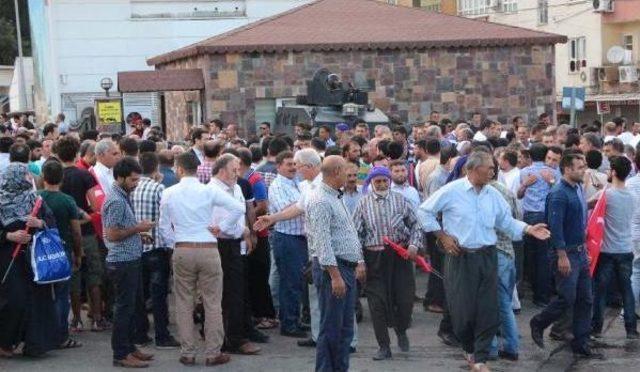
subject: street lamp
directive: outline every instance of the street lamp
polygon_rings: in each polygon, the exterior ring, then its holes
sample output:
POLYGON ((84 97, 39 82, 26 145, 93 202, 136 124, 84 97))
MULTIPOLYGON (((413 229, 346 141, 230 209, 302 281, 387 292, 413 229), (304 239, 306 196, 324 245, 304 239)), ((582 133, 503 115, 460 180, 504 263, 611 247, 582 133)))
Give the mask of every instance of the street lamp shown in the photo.
POLYGON ((111 78, 107 77, 106 77, 102 79, 100 83, 102 89, 105 90, 106 96, 109 97, 109 91, 113 86, 113 82, 111 78))

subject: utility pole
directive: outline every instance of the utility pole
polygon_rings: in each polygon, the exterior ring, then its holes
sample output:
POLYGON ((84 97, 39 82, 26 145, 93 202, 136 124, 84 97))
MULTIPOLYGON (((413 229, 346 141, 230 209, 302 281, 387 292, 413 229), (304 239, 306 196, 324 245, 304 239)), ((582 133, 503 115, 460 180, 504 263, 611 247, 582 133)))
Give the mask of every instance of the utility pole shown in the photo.
POLYGON ((24 60, 22 46, 22 41, 21 28, 19 8, 18 0, 14 0, 16 27, 17 40, 19 61, 19 75, 20 83, 19 85, 20 105, 18 109, 20 111, 25 111, 28 107, 27 108, 28 103, 27 99, 26 86, 24 60))

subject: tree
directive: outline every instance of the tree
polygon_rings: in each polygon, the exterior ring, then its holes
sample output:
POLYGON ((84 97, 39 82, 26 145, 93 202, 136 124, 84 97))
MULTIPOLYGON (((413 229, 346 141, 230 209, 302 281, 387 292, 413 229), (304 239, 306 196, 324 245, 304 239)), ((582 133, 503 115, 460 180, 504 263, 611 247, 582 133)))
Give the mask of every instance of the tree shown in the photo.
MULTIPOLYGON (((15 21, 14 0, 0 0, 0 65, 13 65, 18 54, 15 21)), ((20 20, 23 51, 24 56, 31 56, 31 51, 29 18, 27 0, 19 0, 20 20)))
POLYGON ((0 19, 0 51, 2 51, 0 54, 0 65, 13 65, 15 58, 17 55, 17 42, 14 24, 10 22, 5 19, 0 19))

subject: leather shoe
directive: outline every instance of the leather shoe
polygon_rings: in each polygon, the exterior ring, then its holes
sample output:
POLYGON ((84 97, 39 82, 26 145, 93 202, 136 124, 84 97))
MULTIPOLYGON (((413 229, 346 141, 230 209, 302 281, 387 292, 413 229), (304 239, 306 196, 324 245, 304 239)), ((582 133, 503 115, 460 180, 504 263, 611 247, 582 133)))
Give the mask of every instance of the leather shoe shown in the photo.
POLYGON ((196 364, 196 360, 195 357, 182 356, 179 358, 179 362, 184 365, 187 366, 193 366, 196 364))
POLYGON ((280 332, 282 336, 297 338, 306 338, 308 333, 300 329, 294 329, 296 330, 288 331, 284 331, 284 330, 280 332))
POLYGON ((516 353, 512 353, 505 351, 498 351, 498 357, 502 359, 513 361, 517 361, 519 357, 520 356, 516 353))
POLYGON ((250 342, 247 342, 242 345, 236 350, 236 353, 244 355, 255 355, 261 352, 261 348, 255 345, 250 342))
POLYGON ((535 344, 539 347, 543 349, 544 349, 544 342, 543 335, 544 329, 536 324, 535 319, 536 318, 532 318, 530 322, 531 334, 531 336, 535 344))
POLYGON ((152 360, 154 356, 153 354, 145 353, 144 353, 138 349, 135 350, 135 351, 130 354, 131 355, 136 358, 142 361, 148 361, 152 360))
POLYGON ((264 333, 254 329, 249 335, 248 339, 252 342, 259 343, 268 343, 270 338, 269 336, 264 333))
POLYGON ((448 346, 455 347, 459 347, 460 345, 459 341, 457 339, 453 334, 446 332, 438 331, 438 335, 444 344, 448 346))
POLYGON ((573 353, 575 358, 580 359, 592 359, 601 360, 605 359, 604 355, 601 353, 594 352, 589 348, 585 349, 578 350, 573 353))
POLYGON ((631 330, 627 332, 626 338, 629 339, 638 339, 640 338, 640 334, 639 332, 634 330, 631 330))
POLYGON ((129 354, 123 359, 118 360, 114 359, 113 362, 113 366, 115 367, 132 368, 146 368, 150 366, 147 362, 140 360, 132 355, 132 354, 133 353, 129 354))
POLYGON ((310 339, 303 340, 299 340, 297 343, 298 346, 303 347, 316 347, 316 343, 313 339, 309 338, 310 339))
POLYGON ((374 355, 372 359, 375 361, 379 361, 388 359, 392 359, 392 355, 391 351, 389 347, 381 347, 376 354, 377 355, 374 355))
POLYGON ((206 358, 205 363, 206 366, 214 366, 228 363, 231 359, 230 355, 223 353, 219 353, 216 357, 210 358, 206 358))
POLYGON ((403 352, 409 352, 410 350, 410 343, 407 335, 406 332, 402 332, 397 334, 398 345, 399 349, 403 352))
POLYGON ((351 346, 349 348, 349 354, 352 354, 357 352, 357 349, 355 347, 351 346))

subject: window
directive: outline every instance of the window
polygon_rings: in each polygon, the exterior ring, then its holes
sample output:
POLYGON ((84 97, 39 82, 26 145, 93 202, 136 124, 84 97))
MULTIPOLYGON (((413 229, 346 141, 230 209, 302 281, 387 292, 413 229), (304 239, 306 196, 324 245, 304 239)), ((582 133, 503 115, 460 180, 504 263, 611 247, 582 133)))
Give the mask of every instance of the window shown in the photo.
POLYGON ((200 125, 202 122, 201 118, 200 103, 199 101, 187 101, 187 122, 191 125, 200 125))
POLYGON ((624 35, 623 38, 623 48, 627 50, 633 51, 633 35, 624 35))
POLYGON ((484 15, 488 14, 490 7, 490 0, 458 0, 458 14, 464 16, 475 16, 484 15))
POLYGON ((439 0, 424 0, 421 5, 422 9, 429 11, 438 12, 442 11, 441 10, 441 1, 439 0))
POLYGON ((538 24, 542 25, 548 23, 548 0, 538 0, 538 24))
POLYGON ((506 13, 516 13, 518 9, 517 2, 517 0, 503 0, 502 3, 502 11, 506 13))
POLYGON ((569 73, 577 73, 582 69, 586 67, 586 37, 578 37, 576 38, 571 38, 568 43, 569 53, 569 73))

